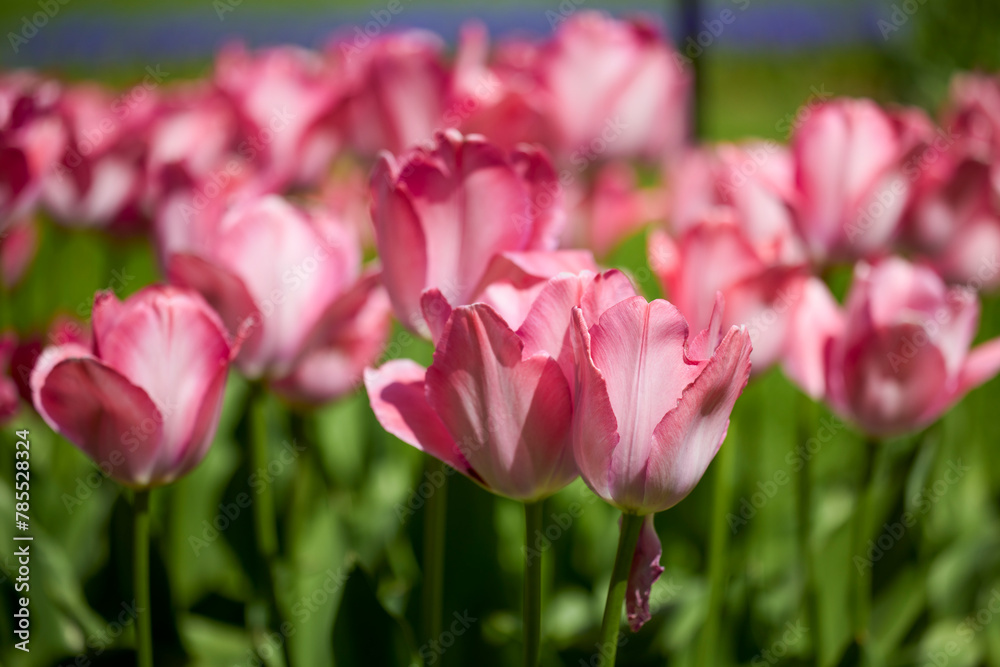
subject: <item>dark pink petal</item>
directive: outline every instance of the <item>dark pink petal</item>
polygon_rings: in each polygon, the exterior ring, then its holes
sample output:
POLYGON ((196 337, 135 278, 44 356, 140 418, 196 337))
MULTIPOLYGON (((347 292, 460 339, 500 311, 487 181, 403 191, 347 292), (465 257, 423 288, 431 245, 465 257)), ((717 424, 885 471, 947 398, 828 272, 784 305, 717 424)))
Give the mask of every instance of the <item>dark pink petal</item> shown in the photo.
POLYGON ((119 481, 134 486, 147 486, 154 481, 154 466, 162 444, 164 418, 147 393, 114 370, 92 357, 86 349, 72 344, 47 350, 38 361, 31 378, 35 407, 49 426, 72 442, 119 481))
POLYGON ((432 288, 425 291, 421 298, 421 306, 422 314, 429 330, 432 342, 437 343, 445 330, 445 326, 452 312, 452 307, 442 293, 436 288, 432 288))
POLYGON ((643 522, 628 578, 626 592, 626 614, 631 630, 636 633, 651 617, 649 602, 652 586, 665 569, 660 564, 662 547, 655 529, 653 513, 643 517, 643 522))

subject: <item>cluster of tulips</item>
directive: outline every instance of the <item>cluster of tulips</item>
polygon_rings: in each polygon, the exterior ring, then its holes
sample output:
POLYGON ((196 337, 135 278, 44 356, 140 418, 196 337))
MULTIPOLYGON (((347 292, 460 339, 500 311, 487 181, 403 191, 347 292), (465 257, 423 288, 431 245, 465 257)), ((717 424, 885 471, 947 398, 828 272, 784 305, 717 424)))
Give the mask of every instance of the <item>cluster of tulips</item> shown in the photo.
MULTIPOLYGON (((1000 80, 981 75, 958 76, 938 122, 916 109, 887 109, 864 99, 835 99, 801 108, 788 147, 768 141, 698 147, 689 140, 690 73, 686 61, 649 25, 581 11, 566 19, 545 42, 508 39, 491 47, 481 26, 467 26, 452 58, 435 35, 409 30, 360 41, 349 34, 322 50, 225 48, 205 80, 171 83, 158 71, 124 94, 90 83, 66 84, 23 71, 0 75, 0 261, 5 288, 13 289, 32 261, 41 209, 60 226, 98 228, 110 235, 146 236, 154 246, 166 284, 145 287, 125 300, 105 291, 95 297, 89 328, 60 320, 48 346, 8 331, 0 345, 0 418, 13 418, 23 401, 135 495, 137 546, 148 538, 148 492, 190 472, 213 442, 231 362, 254 385, 257 398, 271 391, 299 411, 364 388, 384 429, 495 493, 524 503, 528 538, 540 525, 543 501, 578 477, 623 515, 602 630, 604 664, 613 665, 622 607, 634 632, 649 618, 649 590, 662 570, 653 514, 679 504, 698 483, 725 439, 731 410, 752 375, 778 364, 792 380, 874 440, 921 429, 1000 369, 1000 340, 969 349, 978 327, 978 291, 1000 283, 1000 80), (619 241, 649 227, 649 265, 670 300, 646 301, 630 278, 644 267, 601 268, 619 241), (393 339, 416 335, 434 344, 433 364, 426 368, 393 352, 393 339), (853 281, 841 306, 823 278, 853 264, 853 281)), ((442 507, 431 504, 424 589, 427 632, 439 628, 442 507)), ((541 564, 525 559, 524 664, 536 664, 540 644, 541 564)), ((149 612, 137 625, 140 665, 152 664, 149 612)), ((146 549, 136 548, 139 606, 148 601, 146 549)), ((275 531, 257 522, 261 555, 273 561, 275 531)), ((266 461, 266 439, 258 428, 247 456, 266 461)))

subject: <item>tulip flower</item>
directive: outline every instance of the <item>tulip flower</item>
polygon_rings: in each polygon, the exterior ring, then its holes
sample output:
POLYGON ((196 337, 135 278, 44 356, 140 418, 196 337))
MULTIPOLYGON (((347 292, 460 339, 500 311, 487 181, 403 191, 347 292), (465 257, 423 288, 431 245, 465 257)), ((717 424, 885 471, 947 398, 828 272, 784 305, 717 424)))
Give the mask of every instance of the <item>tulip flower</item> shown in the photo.
POLYGON ((713 315, 716 294, 722 292, 726 305, 723 326, 746 325, 753 345, 752 361, 755 373, 764 371, 779 360, 788 342, 790 319, 802 299, 802 291, 810 278, 803 264, 775 264, 765 260, 781 242, 755 246, 744 231, 745 227, 732 217, 733 209, 721 208, 714 211, 715 218, 690 227, 676 241, 660 230, 649 236, 650 266, 659 278, 668 296, 695 330, 709 327, 713 315))
POLYGON ((66 130, 56 111, 61 91, 56 82, 44 80, 29 71, 15 71, 0 76, 0 235, 9 225, 31 214, 41 193, 44 180, 57 166, 65 145, 66 130))
POLYGON ((82 84, 64 91, 59 103, 60 113, 68 130, 68 142, 59 165, 43 184, 43 201, 47 209, 63 224, 76 227, 96 227, 125 232, 135 231, 145 222, 145 216, 142 208, 146 179, 144 169, 147 131, 156 111, 154 96, 147 92, 140 102, 129 99, 127 104, 107 90, 94 84, 82 84))
POLYGON ((399 159, 383 152, 371 177, 372 211, 378 250, 384 266, 383 280, 398 319, 409 328, 426 336, 432 332, 422 314, 421 299, 425 290, 436 287, 451 305, 462 305, 478 301, 492 262, 501 254, 553 249, 563 224, 561 195, 555 173, 546 157, 536 149, 522 148, 508 157, 480 136, 463 136, 453 129, 438 134, 433 146, 419 147, 399 159))
POLYGON ((885 437, 917 430, 933 422, 972 389, 1000 372, 1000 338, 969 349, 979 320, 979 304, 973 291, 956 287, 949 288, 932 269, 892 257, 873 264, 858 264, 844 310, 837 309, 831 295, 820 291, 810 294, 810 306, 797 326, 802 344, 788 352, 794 363, 790 375, 814 396, 823 396, 838 414, 855 423, 868 436, 885 437), (810 339, 808 328, 815 328, 810 339))
POLYGON ((92 315, 94 343, 92 349, 73 342, 45 349, 30 376, 33 402, 44 420, 101 465, 119 482, 139 489, 167 484, 188 472, 202 460, 211 442, 217 424, 229 362, 235 350, 218 315, 196 294, 172 287, 148 287, 121 303, 110 291, 97 294, 92 315))
POLYGON ((949 90, 949 96, 943 116, 943 124, 950 134, 961 138, 963 142, 968 144, 971 156, 982 162, 992 162, 1000 152, 1000 77, 973 73, 960 73, 953 77, 949 90))
POLYGON ((0 424, 4 424, 18 412, 20 400, 18 386, 14 378, 13 356, 17 346, 17 338, 13 333, 9 332, 0 335, 0 376, 0 424))
POLYGON ((335 123, 336 109, 344 93, 341 72, 320 54, 296 47, 279 47, 250 52, 237 43, 220 52, 215 66, 214 83, 231 101, 242 124, 242 140, 239 152, 253 160, 266 178, 276 184, 314 184, 322 177, 330 161, 342 143, 342 133, 335 123))
POLYGON ((843 99, 826 103, 814 110, 795 131, 791 141, 796 170, 797 200, 796 223, 813 259, 819 263, 869 256, 883 250, 896 234, 901 217, 912 196, 913 182, 905 170, 914 150, 922 150, 922 136, 930 129, 930 121, 915 112, 892 115, 868 99, 843 99))
POLYGON ((133 578, 138 612, 136 638, 139 667, 152 667, 152 643, 149 584, 149 490, 185 475, 203 459, 213 439, 219 419, 229 363, 236 350, 218 316, 197 294, 171 287, 149 286, 121 303, 111 292, 97 293, 92 314, 93 348, 71 343, 48 348, 35 365, 30 381, 35 407, 46 422, 97 462, 103 473, 133 488, 133 578))
POLYGON ((252 379, 266 378, 277 392, 298 403, 318 404, 342 395, 357 386, 363 368, 374 361, 389 333, 389 304, 374 272, 361 273, 361 252, 350 226, 319 211, 306 212, 273 195, 245 200, 233 206, 200 241, 202 246, 173 254, 168 260, 170 282, 197 290, 216 308, 233 334, 245 340, 236 362, 245 375, 252 379))
POLYGON ((33 218, 26 218, 12 223, 5 232, 0 233, 0 285, 9 290, 18 284, 27 272, 37 252, 39 240, 37 227, 33 218))
POLYGON ((653 513, 671 508, 687 496, 699 481, 725 439, 733 406, 749 379, 751 342, 746 328, 733 326, 722 335, 722 299, 718 298, 710 326, 690 340, 687 321, 673 305, 663 300, 648 302, 638 295, 612 305, 596 320, 586 318, 581 308, 574 309, 574 338, 576 342, 579 379, 572 425, 573 450, 582 478, 596 494, 623 512, 621 535, 602 628, 602 649, 612 654, 607 663, 614 664, 621 604, 625 597, 630 625, 635 632, 649 617, 649 590, 658 573, 659 546, 652 523, 653 513))
POLYGON ((536 65, 547 114, 554 122, 560 154, 574 164, 612 157, 642 157, 658 160, 679 150, 687 138, 688 126, 687 118, 691 75, 673 47, 648 24, 636 21, 623 22, 594 11, 578 11, 559 25, 553 38, 543 46, 536 65))
MULTIPOLYGON (((526 503, 526 536, 529 540, 541 524, 541 501, 571 482, 577 475, 570 440, 575 375, 570 330, 573 307, 595 320, 612 304, 635 293, 627 279, 617 270, 598 275, 585 271, 575 275, 562 273, 548 281, 517 331, 486 303, 449 309, 438 291, 429 291, 424 299, 427 318, 442 321, 431 326, 441 330, 431 367, 426 369, 410 360, 392 360, 376 370, 366 370, 365 381, 373 411, 385 429, 407 443, 443 461, 493 493, 526 503)), ((525 551, 525 640, 526 664, 536 664, 538 645, 540 560, 525 551)))
POLYGON ((419 30, 409 30, 373 38, 365 35, 358 26, 354 33, 343 36, 328 48, 330 58, 338 63, 344 87, 343 98, 337 110, 337 120, 350 147, 364 156, 375 156, 382 150, 399 153, 419 142, 430 140, 436 129, 440 130, 449 83, 449 75, 444 60, 445 45, 437 35, 419 30))

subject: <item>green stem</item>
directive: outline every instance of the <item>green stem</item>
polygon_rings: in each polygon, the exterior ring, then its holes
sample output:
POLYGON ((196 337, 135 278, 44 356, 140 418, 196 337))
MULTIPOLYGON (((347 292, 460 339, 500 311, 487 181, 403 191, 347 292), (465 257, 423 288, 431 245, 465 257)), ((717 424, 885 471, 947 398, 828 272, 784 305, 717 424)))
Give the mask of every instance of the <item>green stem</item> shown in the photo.
POLYGON ((153 667, 152 650, 151 613, 149 571, 149 490, 135 490, 133 500, 133 575, 136 610, 136 647, 138 667, 153 667))
MULTIPOLYGON (((264 629, 268 627, 279 631, 278 635, 281 639, 281 652, 272 647, 269 652, 274 658, 266 662, 271 665, 290 664, 288 650, 288 638, 281 633, 282 617, 277 597, 275 574, 278 557, 278 543, 273 485, 272 481, 259 486, 253 505, 256 547, 260 557, 268 608, 266 613, 254 615, 270 617, 269 621, 262 619, 263 627, 253 630, 257 645, 266 640, 264 629)), ((250 466, 252 474, 268 468, 268 436, 266 406, 267 394, 262 385, 256 385, 251 389, 250 404, 250 466)))
POLYGON ((644 517, 634 514, 623 512, 619 542, 609 587, 602 623, 600 645, 601 667, 614 667, 618 645, 618 636, 622 606, 625 596, 629 572, 643 523, 644 517))
MULTIPOLYGON (((821 629, 820 625, 817 586, 811 543, 812 509, 812 494, 811 461, 813 454, 806 449, 801 461, 801 467, 799 471, 799 496, 797 505, 798 515, 798 535, 800 556, 803 572, 803 598, 807 627, 811 628, 813 633, 813 653, 817 664, 821 664, 821 629)), ((814 426, 814 403, 807 395, 801 394, 802 409, 800 420, 800 430, 802 446, 806 448, 814 426)))
MULTIPOLYGON (((861 472, 858 485, 852 545, 852 565, 856 556, 864 557, 865 540, 868 535, 869 515, 871 508, 872 485, 878 442, 872 439, 865 439, 861 472)), ((866 567, 858 572, 854 582, 853 601, 854 636, 862 655, 862 664, 867 664, 866 659, 871 609, 873 567, 866 567)))
POLYGON ((731 555, 728 550, 729 532, 726 518, 732 503, 733 484, 733 467, 738 443, 744 442, 742 429, 735 432, 739 439, 734 441, 730 435, 729 442, 722 446, 716 458, 717 469, 714 484, 712 506, 712 520, 708 560, 708 573, 710 585, 708 614, 702 629, 701 641, 698 649, 699 657, 697 664, 702 665, 717 664, 716 659, 720 621, 723 612, 727 558, 731 555))
POLYGON ((541 632, 541 596, 542 574, 542 555, 533 551, 531 547, 531 541, 534 535, 542 532, 544 500, 525 504, 525 555, 523 580, 523 616, 524 662, 525 667, 535 667, 538 663, 541 632))
POLYGON ((443 587, 446 515, 447 507, 447 472, 443 463, 433 457, 429 457, 426 468, 427 479, 443 479, 442 483, 429 495, 424 520, 424 551, 423 555, 424 577, 422 591, 422 607, 424 623, 425 639, 429 641, 437 641, 442 631, 441 619, 443 604, 443 587))

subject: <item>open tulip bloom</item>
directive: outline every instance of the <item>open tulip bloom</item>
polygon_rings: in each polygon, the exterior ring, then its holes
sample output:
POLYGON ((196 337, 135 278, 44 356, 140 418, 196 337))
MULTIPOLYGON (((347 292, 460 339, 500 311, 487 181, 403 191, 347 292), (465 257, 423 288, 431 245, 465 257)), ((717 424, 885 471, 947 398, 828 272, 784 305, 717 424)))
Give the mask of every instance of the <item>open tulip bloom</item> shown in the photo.
POLYGON ((148 287, 121 303, 112 293, 100 293, 94 298, 92 349, 74 342, 47 349, 39 358, 30 379, 34 403, 43 420, 97 462, 103 473, 134 489, 135 522, 134 577, 138 612, 137 639, 140 666, 150 667, 152 658, 148 570, 148 489, 171 482, 190 471, 204 458, 218 424, 229 363, 237 351, 217 314, 197 294, 172 287, 148 287))

